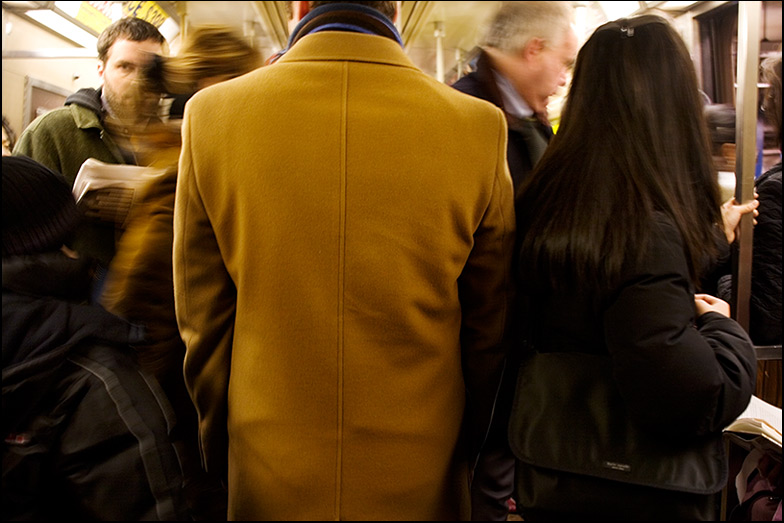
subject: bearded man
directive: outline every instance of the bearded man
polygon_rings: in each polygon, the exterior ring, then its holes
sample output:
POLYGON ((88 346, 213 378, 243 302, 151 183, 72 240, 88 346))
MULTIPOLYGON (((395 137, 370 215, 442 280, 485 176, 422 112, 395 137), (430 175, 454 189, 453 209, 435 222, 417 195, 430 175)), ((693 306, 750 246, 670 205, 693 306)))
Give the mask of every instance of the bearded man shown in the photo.
MULTIPOLYGON (((159 93, 142 92, 138 77, 154 56, 163 54, 167 42, 155 26, 141 19, 124 18, 107 27, 98 38, 98 72, 103 85, 97 89, 83 88, 67 98, 64 106, 40 116, 27 127, 13 150, 14 155, 27 156, 63 175, 71 187, 85 159, 92 158, 108 164, 137 164, 136 156, 129 138, 133 130, 143 129, 150 120, 156 118, 159 93)), ((83 255, 96 259, 99 269, 107 266, 115 252, 115 223, 96 220, 85 220, 78 229, 72 247, 83 255)))

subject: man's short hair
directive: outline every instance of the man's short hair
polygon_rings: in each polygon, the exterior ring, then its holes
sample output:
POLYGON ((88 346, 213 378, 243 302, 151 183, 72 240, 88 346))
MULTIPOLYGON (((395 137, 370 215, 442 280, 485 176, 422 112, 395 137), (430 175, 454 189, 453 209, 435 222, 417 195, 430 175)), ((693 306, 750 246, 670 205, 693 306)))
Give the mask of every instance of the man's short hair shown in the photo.
POLYGON ((162 45, 165 43, 165 39, 154 25, 142 19, 130 17, 126 17, 115 22, 105 29, 99 37, 97 43, 98 57, 102 62, 106 61, 110 49, 118 39, 125 39, 138 42, 153 40, 162 45))
POLYGON ((564 36, 573 22, 574 11, 569 2, 555 1, 513 1, 503 3, 491 20, 483 42, 484 46, 491 47, 505 53, 514 53, 524 48, 532 38, 540 38, 546 41, 551 45, 559 45, 564 36))
MULTIPOLYGON (((347 1, 341 3, 349 3, 358 4, 373 8, 379 11, 391 20, 394 20, 397 8, 396 1, 347 1)), ((312 10, 320 6, 339 2, 331 1, 311 1, 309 3, 312 10)))

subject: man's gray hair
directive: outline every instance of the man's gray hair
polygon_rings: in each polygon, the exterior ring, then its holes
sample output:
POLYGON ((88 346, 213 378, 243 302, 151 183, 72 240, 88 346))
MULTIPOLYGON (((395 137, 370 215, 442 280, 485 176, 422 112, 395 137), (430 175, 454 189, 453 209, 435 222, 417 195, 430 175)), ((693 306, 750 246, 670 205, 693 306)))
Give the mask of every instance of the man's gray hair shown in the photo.
POLYGON ((491 19, 483 42, 484 46, 491 47, 505 53, 513 53, 523 49, 532 38, 540 38, 548 42, 548 46, 556 46, 560 44, 562 39, 574 21, 574 10, 570 2, 562 1, 503 1, 501 6, 491 19))

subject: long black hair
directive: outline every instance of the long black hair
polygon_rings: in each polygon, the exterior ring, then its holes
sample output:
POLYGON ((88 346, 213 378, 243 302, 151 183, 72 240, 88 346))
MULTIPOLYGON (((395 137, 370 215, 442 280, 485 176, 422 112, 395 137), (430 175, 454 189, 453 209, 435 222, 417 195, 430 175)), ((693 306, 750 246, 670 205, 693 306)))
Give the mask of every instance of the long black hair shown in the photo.
POLYGON ((520 266, 524 281, 548 282, 553 289, 606 288, 616 282, 625 264, 644 255, 654 211, 670 216, 682 235, 693 281, 697 284, 705 256, 715 252, 715 226, 721 222, 719 185, 712 161, 709 139, 693 64, 683 41, 664 18, 649 15, 606 23, 597 29, 578 53, 571 89, 563 111, 560 128, 539 164, 519 193, 516 207, 521 239, 520 266))

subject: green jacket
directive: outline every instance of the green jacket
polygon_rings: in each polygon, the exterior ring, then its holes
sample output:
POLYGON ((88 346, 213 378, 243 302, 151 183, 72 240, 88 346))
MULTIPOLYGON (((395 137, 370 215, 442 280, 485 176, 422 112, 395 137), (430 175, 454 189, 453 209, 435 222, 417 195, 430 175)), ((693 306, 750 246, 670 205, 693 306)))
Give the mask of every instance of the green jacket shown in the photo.
MULTIPOLYGON (((66 99, 65 106, 54 110, 38 117, 24 131, 14 149, 13 154, 27 156, 62 174, 72 186, 81 166, 86 159, 93 158, 105 163, 118 164, 127 164, 120 149, 103 126, 101 95, 101 89, 82 89, 66 99)), ((115 230, 113 225, 87 219, 77 231, 73 247, 82 254, 94 258, 106 267, 114 254, 115 248, 115 230)))

